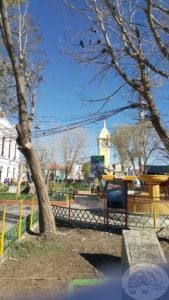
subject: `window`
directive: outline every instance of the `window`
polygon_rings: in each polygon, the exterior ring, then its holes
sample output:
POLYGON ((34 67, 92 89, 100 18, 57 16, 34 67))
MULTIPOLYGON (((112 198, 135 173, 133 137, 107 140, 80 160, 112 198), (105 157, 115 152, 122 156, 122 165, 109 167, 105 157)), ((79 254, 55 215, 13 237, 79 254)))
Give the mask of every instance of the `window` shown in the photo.
POLYGON ((10 138, 9 143, 9 147, 8 154, 8 158, 11 158, 11 146, 12 140, 10 138))
POLYGON ((17 144, 15 144, 14 157, 15 160, 16 158, 16 156, 17 144))
POLYGON ((4 156, 5 142, 5 137, 3 137, 2 140, 2 146, 1 151, 1 155, 4 156))

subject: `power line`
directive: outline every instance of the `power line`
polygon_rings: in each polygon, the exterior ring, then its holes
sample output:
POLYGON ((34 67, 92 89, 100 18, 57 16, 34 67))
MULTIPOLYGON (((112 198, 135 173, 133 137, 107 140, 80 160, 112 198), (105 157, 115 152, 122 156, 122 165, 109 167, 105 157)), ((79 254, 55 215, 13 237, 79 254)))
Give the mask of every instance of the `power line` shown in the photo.
POLYGON ((103 112, 104 113, 96 113, 87 118, 82 118, 82 120, 78 122, 73 123, 63 126, 59 126, 54 128, 43 130, 38 130, 37 132, 33 132, 32 134, 32 138, 37 138, 39 137, 52 135, 58 133, 65 132, 74 129, 90 124, 106 119, 111 117, 123 111, 128 109, 132 109, 140 107, 140 104, 136 103, 134 104, 130 104, 130 105, 115 109, 103 112))

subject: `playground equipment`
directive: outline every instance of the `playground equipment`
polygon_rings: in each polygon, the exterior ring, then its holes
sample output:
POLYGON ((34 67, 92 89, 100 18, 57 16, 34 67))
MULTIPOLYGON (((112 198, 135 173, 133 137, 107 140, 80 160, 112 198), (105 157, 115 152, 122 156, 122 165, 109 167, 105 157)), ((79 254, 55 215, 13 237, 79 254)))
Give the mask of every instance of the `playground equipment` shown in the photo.
MULTIPOLYGON (((121 179, 122 180, 128 184, 128 212, 141 212, 145 213, 162 214, 169 214, 169 201, 163 201, 161 196, 162 184, 169 182, 169 176, 167 175, 155 175, 143 174, 145 175, 140 175, 139 178, 135 176, 124 175, 121 179), (148 192, 144 192, 140 190, 139 194, 138 195, 139 187, 140 186, 136 186, 136 181, 138 181, 138 179, 145 183, 148 187, 148 192)), ((114 181, 117 177, 113 175, 104 175, 103 174, 102 179, 110 181, 114 181)))
POLYGON ((140 175, 139 178, 140 180, 148 185, 148 192, 140 192, 140 194, 133 197, 129 197, 128 200, 128 211, 131 212, 137 212, 152 213, 152 211, 154 215, 159 214, 169 214, 169 202, 165 201, 162 200, 161 194, 161 190, 160 185, 163 183, 168 182, 169 176, 167 175, 153 175, 143 174, 145 175, 140 175))
POLYGON ((156 201, 159 201, 160 199, 160 184, 168 181, 169 177, 168 175, 151 175, 143 174, 145 175, 140 175, 140 179, 148 184, 149 188, 149 196, 156 199, 156 201))

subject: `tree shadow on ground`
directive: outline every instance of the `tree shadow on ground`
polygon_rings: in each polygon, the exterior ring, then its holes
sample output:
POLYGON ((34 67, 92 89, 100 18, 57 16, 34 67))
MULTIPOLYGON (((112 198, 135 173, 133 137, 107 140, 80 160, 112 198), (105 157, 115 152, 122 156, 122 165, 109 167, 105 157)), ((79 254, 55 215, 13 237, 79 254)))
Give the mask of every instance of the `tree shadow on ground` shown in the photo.
POLYGON ((99 271, 103 273, 105 276, 112 277, 117 276, 121 270, 121 257, 111 255, 107 254, 101 254, 93 253, 95 254, 87 253, 80 253, 80 255, 92 265, 99 271))
POLYGON ((60 219, 55 217, 55 222, 57 227, 73 228, 82 229, 88 229, 105 232, 113 233, 119 235, 121 235, 124 228, 117 226, 109 225, 90 223, 80 221, 70 220, 71 221, 64 219, 60 219))
POLYGON ((36 236, 40 236, 40 232, 32 231, 34 230, 30 229, 30 215, 29 215, 26 220, 26 233, 30 234, 28 235, 36 236))
POLYGON ((29 228, 28 226, 26 229, 26 233, 30 234, 28 235, 36 236, 40 236, 40 233, 39 232, 35 232, 30 229, 29 228))

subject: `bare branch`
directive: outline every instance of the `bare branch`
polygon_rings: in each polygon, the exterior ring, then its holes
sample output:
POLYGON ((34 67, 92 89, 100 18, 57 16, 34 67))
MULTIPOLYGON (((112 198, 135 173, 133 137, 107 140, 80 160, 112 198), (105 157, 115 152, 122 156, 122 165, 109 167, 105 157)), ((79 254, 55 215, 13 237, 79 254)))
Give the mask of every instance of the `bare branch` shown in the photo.
POLYGON ((147 17, 148 22, 153 35, 159 48, 164 56, 169 60, 169 53, 166 48, 161 39, 159 34, 158 34, 153 21, 152 10, 152 1, 150 0, 146 0, 147 2, 147 9, 145 10, 147 17))
POLYGON ((96 102, 101 102, 99 101, 103 102, 104 100, 104 102, 100 108, 98 108, 100 109, 95 112, 98 113, 105 107, 108 102, 112 100, 113 96, 117 94, 119 91, 120 90, 127 84, 125 83, 123 83, 117 90, 110 95, 104 98, 100 99, 94 99, 96 100, 88 99, 82 101, 84 101, 91 102, 89 103, 96 102))
POLYGON ((169 15, 169 10, 165 8, 158 3, 152 3, 152 5, 154 8, 158 8, 160 11, 165 13, 169 15))
MULTIPOLYGON (((102 42, 103 48, 91 44, 91 47, 83 48, 78 53, 78 58, 88 64, 96 64, 101 66, 96 71, 100 78, 104 78, 105 74, 109 73, 118 74, 121 79, 139 95, 143 98, 151 121, 169 152, 169 136, 161 118, 158 108, 155 102, 154 94, 154 79, 159 81, 161 76, 167 79, 169 78, 168 69, 166 63, 166 57, 159 48, 153 34, 152 29, 159 36, 162 47, 164 47, 162 40, 163 34, 168 34, 163 25, 164 23, 157 16, 157 20, 160 24, 155 23, 157 12, 151 11, 160 9, 153 6, 152 0, 147 0, 147 6, 150 10, 145 12, 143 2, 138 1, 132 9, 131 4, 133 1, 116 0, 112 1, 108 0, 102 0, 98 1, 94 0, 89 1, 85 0, 82 6, 76 10, 90 23, 95 26, 95 33, 102 42), (148 15, 152 23, 153 29, 147 24, 148 15), (137 22, 138 15, 143 18, 142 22, 137 22), (162 31, 162 36, 159 35, 158 31, 162 31), (103 56, 102 54, 101 50, 104 50, 103 56), (100 54, 100 58, 96 56, 100 54), (135 24, 142 23, 139 25, 135 24), (159 30, 159 25, 161 25, 159 30)), ((79 5, 74 4, 75 7, 79 5)), ((167 21, 166 28, 168 28, 167 21)), ((167 46, 166 48, 166 55, 167 53, 167 46)))

